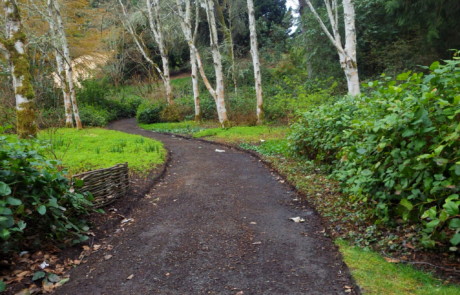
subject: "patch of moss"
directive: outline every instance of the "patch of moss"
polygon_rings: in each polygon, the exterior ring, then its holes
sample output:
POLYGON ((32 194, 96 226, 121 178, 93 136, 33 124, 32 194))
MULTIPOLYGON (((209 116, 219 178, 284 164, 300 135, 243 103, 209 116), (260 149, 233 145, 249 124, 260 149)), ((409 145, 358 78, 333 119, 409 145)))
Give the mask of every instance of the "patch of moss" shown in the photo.
POLYGON ((20 109, 17 110, 17 132, 20 138, 24 138, 35 137, 37 133, 37 126, 35 120, 35 110, 33 101, 20 104, 20 109))

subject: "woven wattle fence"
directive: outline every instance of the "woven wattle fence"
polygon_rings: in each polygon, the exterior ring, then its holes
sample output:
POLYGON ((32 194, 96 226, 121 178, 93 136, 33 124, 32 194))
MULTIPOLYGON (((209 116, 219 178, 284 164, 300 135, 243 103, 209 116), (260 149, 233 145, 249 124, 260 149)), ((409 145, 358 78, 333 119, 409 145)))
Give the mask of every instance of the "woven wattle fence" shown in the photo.
POLYGON ((72 177, 75 179, 83 180, 83 186, 78 188, 78 191, 85 192, 90 192, 94 197, 93 205, 97 208, 105 206, 126 195, 129 187, 128 164, 124 163, 125 164, 118 164, 110 168, 96 170, 90 171, 75 175, 72 177))

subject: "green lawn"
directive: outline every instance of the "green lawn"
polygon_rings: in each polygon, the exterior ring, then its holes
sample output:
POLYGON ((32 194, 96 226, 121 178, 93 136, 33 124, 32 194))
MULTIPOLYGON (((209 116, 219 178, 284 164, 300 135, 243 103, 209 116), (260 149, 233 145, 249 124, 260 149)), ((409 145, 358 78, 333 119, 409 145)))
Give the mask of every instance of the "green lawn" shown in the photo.
POLYGON ((268 126, 262 125, 264 126, 240 126, 228 128, 215 128, 203 130, 195 133, 192 135, 196 138, 204 138, 212 140, 220 141, 224 141, 228 143, 256 143, 265 141, 271 139, 279 139, 284 137, 289 129, 286 127, 276 127, 268 126))
POLYGON ((335 241, 339 247, 345 261, 351 271, 353 276, 362 290, 364 294, 409 295, 409 294, 426 295, 432 295, 436 294, 443 295, 451 295, 460 294, 460 286, 454 285, 444 285, 441 280, 436 280, 431 274, 417 270, 411 266, 387 262, 382 256, 374 252, 351 246, 346 242, 342 240, 335 241))
POLYGON ((162 143, 151 139, 136 135, 132 135, 120 132, 98 128, 91 128, 80 130, 64 128, 58 129, 49 129, 40 132, 38 138, 51 142, 45 150, 49 157, 62 161, 62 165, 72 174, 78 173, 90 170, 110 167, 118 163, 128 162, 129 166, 131 170, 139 173, 144 173, 165 161, 166 153, 162 143))
POLYGON ((140 127, 144 129, 153 131, 162 132, 174 133, 179 134, 190 135, 199 131, 206 129, 205 125, 198 123, 195 121, 182 121, 184 122, 166 123, 144 124, 139 124, 140 127))

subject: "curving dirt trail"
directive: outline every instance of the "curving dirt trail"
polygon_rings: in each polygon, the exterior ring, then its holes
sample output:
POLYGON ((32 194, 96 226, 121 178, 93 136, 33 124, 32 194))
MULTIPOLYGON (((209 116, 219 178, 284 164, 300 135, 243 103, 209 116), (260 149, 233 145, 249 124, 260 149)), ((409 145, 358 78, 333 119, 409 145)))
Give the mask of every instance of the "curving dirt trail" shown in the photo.
POLYGON ((109 237, 109 243, 115 247, 109 252, 100 251, 90 256, 88 262, 71 271, 71 280, 58 290, 57 294, 257 294, 358 294, 350 277, 348 270, 341 260, 340 255, 330 239, 325 237, 320 219, 313 210, 299 206, 294 200, 297 195, 288 186, 280 182, 272 172, 255 158, 242 152, 207 143, 165 135, 139 129, 133 119, 114 122, 109 128, 161 140, 171 153, 172 158, 165 177, 154 188, 150 194, 154 197, 142 199, 133 213, 134 222, 124 232, 109 237), (295 223, 287 219, 296 216, 305 217, 306 223, 295 223), (110 260, 103 259, 106 254, 114 255, 110 260), (225 153, 217 153, 215 149, 225 149, 225 153), (151 200, 156 198, 160 199, 155 203, 151 200))

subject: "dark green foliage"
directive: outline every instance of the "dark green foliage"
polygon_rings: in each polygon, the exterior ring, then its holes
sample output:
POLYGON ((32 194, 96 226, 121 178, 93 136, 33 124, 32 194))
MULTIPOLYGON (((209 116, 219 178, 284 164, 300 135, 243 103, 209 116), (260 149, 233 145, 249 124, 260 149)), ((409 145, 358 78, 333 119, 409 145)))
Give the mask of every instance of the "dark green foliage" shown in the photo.
POLYGON ((165 106, 161 112, 160 114, 160 118, 161 122, 178 122, 184 119, 183 113, 182 111, 183 107, 176 103, 174 104, 165 106))
POLYGON ((343 190, 355 198, 375 205, 375 215, 378 221, 391 223, 398 218, 407 222, 424 223, 423 244, 430 247, 434 246, 436 241, 450 241, 454 246, 460 243, 459 195, 460 171, 460 151, 459 147, 460 125, 460 60, 451 60, 442 65, 437 62, 431 65, 429 74, 407 72, 398 76, 396 81, 385 77, 383 81, 369 82, 369 95, 357 98, 346 97, 333 104, 324 105, 306 112, 293 127, 294 131, 290 138, 293 148, 299 155, 331 164, 334 168, 334 175, 343 183, 343 190))
POLYGON ((110 120, 111 116, 108 111, 102 108, 90 105, 81 105, 79 111, 81 120, 83 125, 86 126, 95 126, 99 127, 106 126, 110 120))
POLYGON ((166 103, 158 101, 153 103, 152 102, 148 102, 146 101, 139 106, 137 110, 136 118, 139 124, 140 123, 147 124, 158 123, 162 122, 161 114, 165 107, 166 107, 166 103))
POLYGON ((110 97, 118 94, 113 88, 112 90, 106 80, 88 80, 83 82, 83 84, 78 94, 78 100, 81 105, 80 110, 80 114, 83 125, 88 126, 105 126, 111 121, 124 118, 130 118, 135 117, 138 106, 141 104, 142 100, 140 97, 134 95, 118 97, 110 97))
MULTIPOLYGON (((69 180, 56 168, 57 162, 47 160, 32 146, 33 142, 25 141, 20 141, 13 143, 8 142, 6 137, 0 137, 0 227, 1 251, 5 253, 15 249, 19 246, 29 248, 37 246, 42 242, 53 240, 64 242, 76 242, 81 241, 85 238, 84 233, 88 229, 81 218, 81 214, 88 213, 88 209, 91 205, 91 197, 74 192, 71 188, 69 180)), ((37 142, 37 146, 44 144, 37 142)))
POLYGON ((265 117, 270 121, 286 121, 293 118, 296 114, 318 106, 334 99, 334 95, 337 90, 337 82, 330 78, 322 80, 318 79, 309 79, 306 71, 296 68, 289 62, 287 65, 281 66, 271 72, 269 77, 270 81, 265 89, 265 117))

